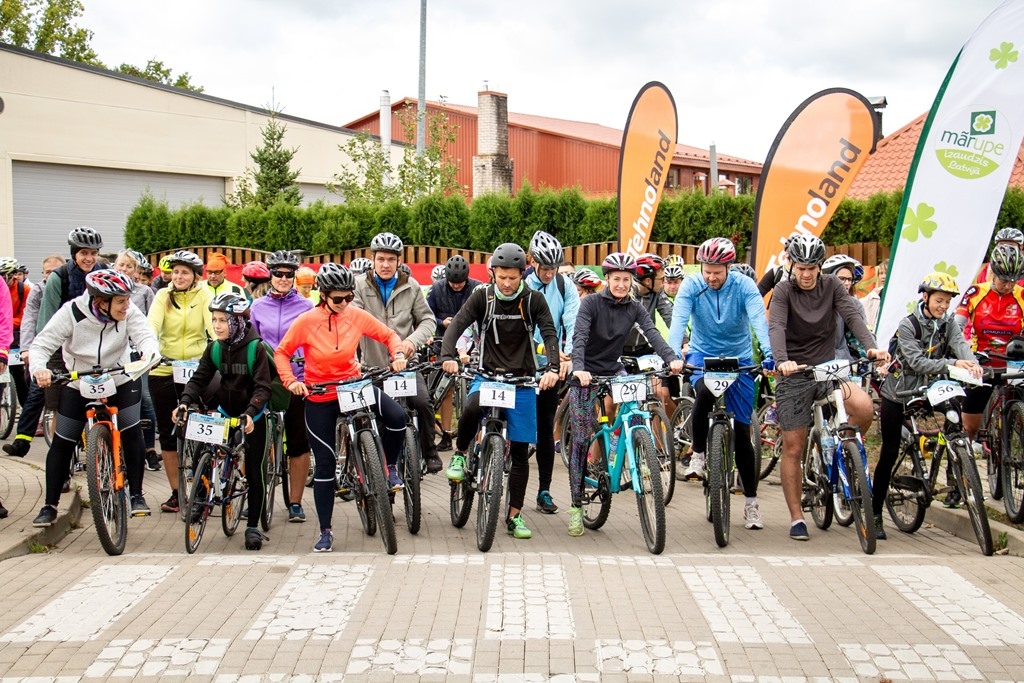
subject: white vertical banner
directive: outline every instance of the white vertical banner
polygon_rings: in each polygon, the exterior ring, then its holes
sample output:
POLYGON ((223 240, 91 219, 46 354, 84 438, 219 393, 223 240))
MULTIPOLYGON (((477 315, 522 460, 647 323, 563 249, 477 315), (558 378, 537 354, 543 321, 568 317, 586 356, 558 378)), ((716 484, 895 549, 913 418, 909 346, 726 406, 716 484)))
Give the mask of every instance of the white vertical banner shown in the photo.
POLYGON ((941 271, 953 276, 964 293, 985 259, 995 223, 1024 134, 1024 20, 1024 0, 1007 0, 989 15, 968 40, 951 67, 925 122, 908 178, 894 238, 889 271, 880 309, 876 335, 882 346, 919 298, 916 287, 928 272, 941 271))

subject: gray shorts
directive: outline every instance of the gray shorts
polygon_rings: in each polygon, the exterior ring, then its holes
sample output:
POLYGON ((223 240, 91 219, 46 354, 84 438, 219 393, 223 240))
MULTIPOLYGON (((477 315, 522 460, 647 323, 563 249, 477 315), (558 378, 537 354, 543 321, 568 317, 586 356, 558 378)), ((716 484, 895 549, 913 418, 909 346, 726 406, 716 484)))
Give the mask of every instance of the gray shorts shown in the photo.
POLYGON ((810 427, 813 423, 812 407, 815 400, 826 397, 830 389, 829 383, 817 382, 814 378, 800 375, 779 377, 776 386, 775 400, 781 429, 787 431, 810 427))

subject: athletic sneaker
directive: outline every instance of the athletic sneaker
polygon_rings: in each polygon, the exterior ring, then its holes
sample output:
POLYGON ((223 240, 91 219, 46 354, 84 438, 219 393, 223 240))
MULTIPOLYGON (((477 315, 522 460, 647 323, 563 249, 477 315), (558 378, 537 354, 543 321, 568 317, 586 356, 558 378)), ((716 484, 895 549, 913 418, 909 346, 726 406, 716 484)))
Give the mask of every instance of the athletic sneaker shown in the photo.
POLYGON ((446 472, 446 477, 451 481, 458 483, 462 481, 465 475, 465 469, 466 459, 465 454, 456 452, 452 457, 451 463, 446 472))
POLYGON ((142 517, 151 515, 151 511, 143 495, 135 495, 131 497, 131 517, 142 517))
POLYGON ((296 503, 294 503, 289 506, 288 521, 292 523, 301 523, 305 521, 306 517, 302 506, 296 503))
POLYGON ((691 457, 689 465, 684 474, 684 479, 702 481, 705 476, 705 457, 703 453, 698 453, 694 452, 691 457))
POLYGON ((452 450, 453 446, 452 438, 448 433, 444 433, 442 437, 440 442, 437 447, 437 450, 442 451, 448 451, 452 450))
POLYGON ((538 493, 536 508, 537 510, 546 514, 555 514, 559 508, 554 503, 549 491, 545 490, 538 493))
POLYGON ((792 540, 803 541, 809 541, 809 536, 807 527, 804 521, 800 521, 791 525, 790 533, 790 537, 792 540))
POLYGON ((444 468, 442 460, 436 455, 428 455, 425 460, 426 469, 427 473, 433 474, 439 472, 444 468))
POLYGON ((25 457, 30 449, 31 439, 17 437, 12 443, 4 444, 2 448, 4 452, 13 457, 25 457))
POLYGON ((765 414, 764 423, 767 425, 777 425, 779 422, 777 409, 775 404, 769 407, 765 414))
POLYGON ((314 552, 331 552, 333 547, 333 534, 330 529, 322 530, 320 537, 314 548, 314 552))
POLYGON ((260 550, 264 540, 269 540, 269 537, 265 536, 257 527, 247 527, 245 533, 244 542, 246 550, 260 550))
POLYGON ((955 488, 947 494, 944 503, 944 507, 954 509, 959 508, 961 501, 961 497, 959 491, 955 488))
POLYGON ((32 527, 49 527, 57 520, 58 513, 56 508, 45 504, 41 509, 39 513, 32 523, 32 527))
POLYGON ((884 531, 883 524, 883 519, 881 514, 877 514, 879 515, 874 515, 874 523, 876 535, 876 540, 886 540, 887 538, 886 532, 884 531))
POLYGON ((166 502, 161 505, 161 510, 164 512, 174 513, 179 511, 178 491, 174 491, 166 502))
POLYGON ((744 525, 747 530, 759 530, 764 528, 764 527, 761 515, 759 511, 759 506, 757 501, 746 504, 744 510, 744 525))
POLYGON ((584 534, 583 517, 583 512, 581 507, 571 506, 569 511, 570 519, 568 526, 568 535, 575 537, 581 536, 584 534))
POLYGON ((388 465, 388 481, 391 492, 401 491, 404 487, 404 483, 401 478, 398 472, 397 467, 393 465, 388 465))
POLYGON ((146 461, 146 469, 150 471, 160 471, 162 467, 161 457, 153 450, 148 450, 145 457, 146 461))
POLYGON ((518 514, 507 520, 507 533, 517 539, 528 539, 532 537, 532 532, 527 527, 521 514, 518 514))

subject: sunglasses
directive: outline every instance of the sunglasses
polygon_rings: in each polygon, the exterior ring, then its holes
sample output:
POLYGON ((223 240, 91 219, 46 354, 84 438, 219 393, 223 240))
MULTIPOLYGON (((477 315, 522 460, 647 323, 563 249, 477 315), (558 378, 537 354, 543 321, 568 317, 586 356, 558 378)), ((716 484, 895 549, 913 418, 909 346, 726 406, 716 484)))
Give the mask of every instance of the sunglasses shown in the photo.
POLYGON ((355 298, 353 292, 345 295, 337 295, 329 296, 328 298, 332 303, 336 305, 340 305, 343 303, 351 303, 355 298))
POLYGON ((295 275, 294 271, 288 270, 280 271, 282 270, 271 271, 271 276, 282 279, 294 279, 295 275))

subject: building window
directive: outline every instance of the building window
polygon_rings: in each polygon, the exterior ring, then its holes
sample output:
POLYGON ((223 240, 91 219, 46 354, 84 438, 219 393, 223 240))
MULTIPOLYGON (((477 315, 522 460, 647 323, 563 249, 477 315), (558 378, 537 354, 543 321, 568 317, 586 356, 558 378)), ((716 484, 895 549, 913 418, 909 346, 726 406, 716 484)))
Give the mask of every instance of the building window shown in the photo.
POLYGON ((676 189, 680 186, 679 179, 679 169, 674 167, 669 169, 667 176, 666 185, 666 189, 676 189))
POLYGON ((738 176, 735 178, 736 188, 736 194, 741 195, 750 194, 752 190, 752 180, 750 177, 742 176, 738 176))

